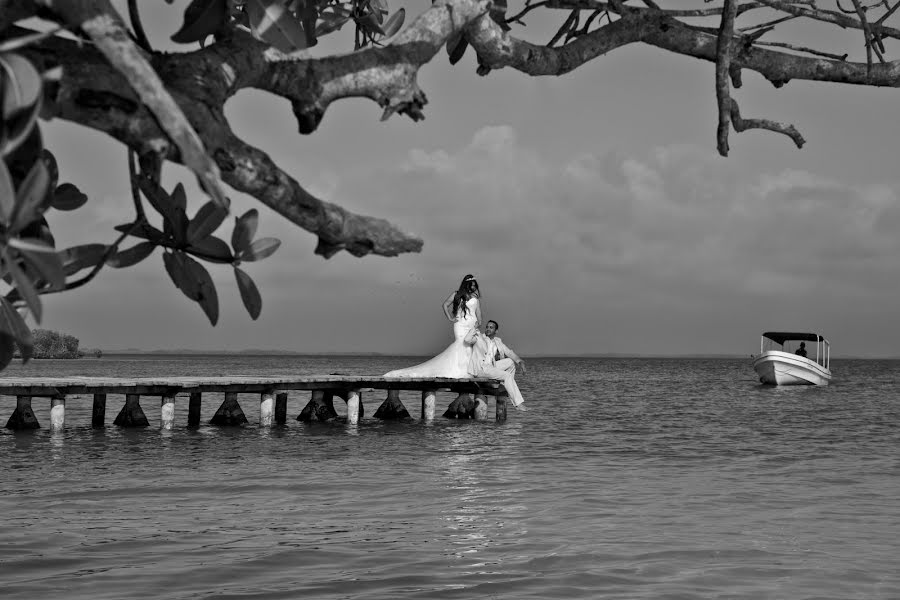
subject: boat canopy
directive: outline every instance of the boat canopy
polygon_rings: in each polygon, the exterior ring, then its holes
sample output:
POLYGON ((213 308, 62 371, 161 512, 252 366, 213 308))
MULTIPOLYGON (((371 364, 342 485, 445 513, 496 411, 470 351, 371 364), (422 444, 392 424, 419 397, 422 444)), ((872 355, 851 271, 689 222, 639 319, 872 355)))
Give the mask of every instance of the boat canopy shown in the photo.
POLYGON ((764 332, 763 337, 771 340, 779 345, 783 345, 786 340, 796 341, 825 342, 825 338, 820 335, 814 333, 796 332, 764 332))

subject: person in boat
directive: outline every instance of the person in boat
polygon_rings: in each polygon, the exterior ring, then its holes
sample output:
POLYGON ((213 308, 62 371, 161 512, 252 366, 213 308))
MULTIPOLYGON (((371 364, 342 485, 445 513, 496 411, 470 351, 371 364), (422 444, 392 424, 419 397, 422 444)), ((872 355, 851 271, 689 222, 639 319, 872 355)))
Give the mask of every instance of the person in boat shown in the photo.
POLYGON ((495 352, 494 357, 496 366, 504 370, 508 365, 502 361, 510 361, 514 364, 513 371, 515 373, 517 367, 520 367, 523 375, 526 373, 525 362, 511 349, 496 334, 499 329, 499 325, 496 320, 488 320, 485 326, 484 335, 493 342, 495 352))
POLYGON ((498 349, 493 339, 482 333, 476 328, 469 332, 464 342, 472 348, 468 372, 473 377, 488 377, 502 380, 505 388, 514 407, 518 410, 523 411, 528 410, 514 377, 517 363, 509 358, 502 359, 498 362, 495 358, 498 349))
POLYGON ((807 351, 805 347, 805 342, 801 342, 799 347, 796 351, 795 354, 805 358, 807 357, 807 351))
POLYGON ((469 378, 468 366, 472 351, 472 347, 464 342, 464 338, 472 330, 480 326, 482 318, 480 304, 481 294, 477 280, 473 274, 466 274, 455 292, 451 292, 442 304, 442 308, 446 317, 452 324, 454 340, 444 351, 426 362, 409 367, 388 372, 383 376, 393 378, 400 377, 423 378, 432 377, 469 378))

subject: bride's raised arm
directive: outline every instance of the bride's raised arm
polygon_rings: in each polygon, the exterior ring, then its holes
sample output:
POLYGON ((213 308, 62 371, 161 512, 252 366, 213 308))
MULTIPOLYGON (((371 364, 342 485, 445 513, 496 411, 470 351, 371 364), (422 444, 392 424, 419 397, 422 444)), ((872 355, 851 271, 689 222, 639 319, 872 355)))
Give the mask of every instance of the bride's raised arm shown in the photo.
POLYGON ((447 319, 451 322, 456 322, 455 314, 454 316, 451 311, 453 300, 455 296, 455 292, 451 292, 447 299, 443 302, 442 307, 444 313, 447 319))
POLYGON ((476 298, 475 312, 476 318, 476 327, 480 327, 483 322, 481 308, 480 298, 476 298))

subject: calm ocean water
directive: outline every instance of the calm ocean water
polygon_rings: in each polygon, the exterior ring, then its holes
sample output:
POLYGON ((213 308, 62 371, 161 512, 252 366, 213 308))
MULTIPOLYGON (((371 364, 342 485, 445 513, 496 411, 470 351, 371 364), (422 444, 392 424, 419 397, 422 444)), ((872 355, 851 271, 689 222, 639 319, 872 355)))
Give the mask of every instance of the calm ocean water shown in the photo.
MULTIPOLYGON (((33 408, 45 429, 29 432, 0 431, 0 584, 3 599, 254 598, 380 599, 607 598, 900 599, 900 361, 834 360, 835 384, 822 388, 772 388, 758 385, 748 359, 531 359, 528 374, 518 378, 531 411, 510 411, 507 423, 444 420, 398 424, 370 420, 385 392, 363 394, 367 417, 357 426, 300 423, 294 420, 309 397, 291 394, 287 428, 258 429, 258 396, 240 396, 250 427, 186 429, 187 401, 179 395, 175 430, 125 430, 111 425, 123 399, 110 396, 105 430, 90 429, 90 397, 69 399, 65 432, 49 433, 49 400, 36 398, 33 408)), ((113 356, 95 360, 15 362, 3 375, 195 375, 378 374, 417 360, 391 357, 113 356)), ((159 400, 147 397, 142 403, 152 425, 158 422, 159 400)), ((0 417, 5 425, 15 399, 1 397, 0 417)), ((412 415, 420 414, 417 395, 401 395, 412 415)), ((204 397, 204 423, 222 398, 204 397)), ((438 395, 438 415, 454 396, 438 395)))

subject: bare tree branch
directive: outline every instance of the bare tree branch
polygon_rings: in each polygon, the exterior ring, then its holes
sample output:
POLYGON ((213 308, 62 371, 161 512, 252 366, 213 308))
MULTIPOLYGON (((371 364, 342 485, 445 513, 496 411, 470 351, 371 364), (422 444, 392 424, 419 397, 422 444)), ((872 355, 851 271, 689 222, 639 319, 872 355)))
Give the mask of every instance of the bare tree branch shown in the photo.
MULTIPOLYGON (((246 36, 235 37, 235 42, 248 50, 239 54, 238 60, 253 60, 253 67, 259 69, 252 80, 234 83, 237 87, 249 86, 269 91, 292 101, 302 133, 310 133, 315 127, 332 101, 348 97, 368 97, 390 113, 397 112, 408 115, 415 120, 423 118, 421 110, 425 103, 425 97, 416 80, 418 69, 432 60, 451 36, 474 21, 487 16, 490 0, 439 0, 420 15, 384 47, 369 47, 356 52, 317 59, 292 59, 267 50, 266 46, 246 36)), ((245 64, 236 65, 233 70, 249 74, 245 64)))
MULTIPOLYGON (((885 87, 900 87, 900 60, 873 65, 870 72, 865 63, 851 62, 801 56, 752 46, 742 47, 733 60, 734 66, 758 72, 778 87, 793 79, 834 82, 885 87)), ((701 30, 689 27, 677 20, 665 18, 664 28, 650 27, 642 39, 645 43, 683 55, 715 62, 717 36, 701 30)))
POLYGON ((731 46, 734 35, 734 23, 737 10, 737 0, 724 0, 724 10, 717 39, 715 81, 715 85, 718 108, 717 149, 722 156, 727 156, 729 151, 728 136, 730 122, 731 102, 729 84, 729 73, 731 66, 731 46))
POLYGON ((616 48, 639 41, 644 37, 654 18, 649 12, 643 15, 629 16, 605 25, 558 48, 550 48, 529 43, 518 39, 501 30, 490 18, 479 18, 466 30, 466 37, 478 54, 480 63, 494 70, 508 66, 530 75, 561 75, 569 72, 587 62, 616 48))
POLYGON ((730 113, 733 125, 736 131, 740 132, 750 129, 763 129, 772 131, 786 135, 792 139, 798 148, 802 148, 806 141, 793 125, 788 125, 765 119, 745 119, 741 117, 737 102, 731 99, 730 113))
POLYGON ((865 11, 858 0, 852 0, 853 5, 861 23, 864 34, 864 41, 866 50, 867 66, 868 70, 871 71, 872 61, 872 53, 874 52, 882 63, 885 62, 883 56, 880 51, 866 18, 865 11))
POLYGON ((755 46, 776 47, 785 48, 796 52, 800 52, 823 57, 839 61, 845 61, 849 55, 845 54, 839 55, 825 52, 802 46, 778 42, 755 42, 755 46))
POLYGON ((422 241, 401 231, 384 219, 356 215, 339 206, 319 200, 301 187, 299 183, 275 165, 269 156, 232 135, 215 153, 216 159, 222 169, 224 178, 229 185, 253 196, 303 228, 318 235, 319 241, 315 252, 327 258, 344 249, 354 256, 363 256, 370 253, 386 256, 394 256, 406 252, 418 252, 422 246, 422 241))
MULTIPOLYGON (((837 12, 799 6, 795 3, 779 0, 756 0, 760 3, 785 13, 806 17, 811 19, 833 24, 846 28, 863 29, 863 24, 858 20, 837 12)), ((900 30, 884 26, 879 22, 875 29, 880 35, 900 39, 900 30)))

